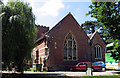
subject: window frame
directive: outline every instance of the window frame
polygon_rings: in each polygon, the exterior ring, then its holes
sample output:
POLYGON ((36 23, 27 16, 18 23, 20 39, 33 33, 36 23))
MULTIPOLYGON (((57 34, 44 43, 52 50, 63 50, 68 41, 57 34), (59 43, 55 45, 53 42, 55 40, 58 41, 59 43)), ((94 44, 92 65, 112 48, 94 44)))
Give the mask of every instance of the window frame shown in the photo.
POLYGON ((102 59, 102 47, 101 46, 97 44, 96 46, 95 44, 95 59, 102 59))
POLYGON ((77 58, 77 44, 74 36, 73 36, 73 34, 69 33, 66 36, 64 41, 64 61, 76 61, 78 58, 77 58), (68 52, 71 47, 71 54, 72 54, 71 59, 69 58, 69 52, 68 52), (75 55, 76 59, 74 59, 74 49, 76 49, 76 55, 75 55), (70 46, 68 45, 70 41, 72 41, 72 45, 70 46), (72 39, 67 38, 69 37, 70 34, 72 36, 72 39), (67 56, 65 57, 65 49, 67 49, 66 51, 67 51, 66 54, 67 56), (66 58, 66 59, 65 59, 66 58))

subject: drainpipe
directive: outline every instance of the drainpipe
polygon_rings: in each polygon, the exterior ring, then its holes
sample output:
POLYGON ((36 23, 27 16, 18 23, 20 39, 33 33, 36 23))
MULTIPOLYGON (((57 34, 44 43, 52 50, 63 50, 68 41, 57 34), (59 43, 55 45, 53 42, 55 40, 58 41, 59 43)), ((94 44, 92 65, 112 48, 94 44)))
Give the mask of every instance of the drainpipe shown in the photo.
POLYGON ((92 43, 90 39, 90 54, 91 60, 90 60, 92 64, 92 43))

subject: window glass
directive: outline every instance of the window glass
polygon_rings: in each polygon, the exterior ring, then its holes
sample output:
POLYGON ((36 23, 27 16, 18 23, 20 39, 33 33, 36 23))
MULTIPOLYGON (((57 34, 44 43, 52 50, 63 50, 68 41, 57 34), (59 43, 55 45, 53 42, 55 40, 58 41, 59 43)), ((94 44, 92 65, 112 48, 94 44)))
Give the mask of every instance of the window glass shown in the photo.
POLYGON ((96 45, 95 48, 95 58, 102 58, 102 53, 101 50, 102 52, 100 45, 96 45))
POLYGON ((68 48, 64 47, 64 59, 67 59, 67 49, 68 48))
POLYGON ((76 59, 76 48, 74 48, 73 51, 73 59, 76 59))
POLYGON ((72 47, 72 41, 68 41, 68 47, 72 47))
POLYGON ((68 39, 72 39, 72 34, 68 34, 68 39))
POLYGON ((77 56, 77 52, 76 54, 77 50, 76 47, 76 43, 72 34, 69 33, 67 37, 66 38, 65 42, 64 43, 64 60, 76 60, 77 58, 76 59, 77 56))
POLYGON ((68 48, 68 55, 69 59, 72 59, 72 48, 68 48))

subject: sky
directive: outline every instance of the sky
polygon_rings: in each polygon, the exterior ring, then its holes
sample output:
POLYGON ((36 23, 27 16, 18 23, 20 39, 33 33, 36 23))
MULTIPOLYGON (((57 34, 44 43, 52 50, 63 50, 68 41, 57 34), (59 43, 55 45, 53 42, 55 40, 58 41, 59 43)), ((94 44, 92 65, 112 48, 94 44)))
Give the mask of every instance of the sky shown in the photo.
MULTIPOLYGON (((92 18, 89 16, 86 17, 85 14, 90 10, 89 5, 93 4, 91 2, 91 0, 24 0, 24 2, 26 2, 30 3, 30 7, 31 6, 36 19, 35 22, 38 25, 49 26, 51 30, 52 26, 53 27, 60 21, 70 12, 71 12, 71 13, 76 20, 80 25, 86 21, 93 21, 97 19, 93 18, 92 18)), ((4 4, 7 4, 7 1, 9 0, 3 0, 4 4)))

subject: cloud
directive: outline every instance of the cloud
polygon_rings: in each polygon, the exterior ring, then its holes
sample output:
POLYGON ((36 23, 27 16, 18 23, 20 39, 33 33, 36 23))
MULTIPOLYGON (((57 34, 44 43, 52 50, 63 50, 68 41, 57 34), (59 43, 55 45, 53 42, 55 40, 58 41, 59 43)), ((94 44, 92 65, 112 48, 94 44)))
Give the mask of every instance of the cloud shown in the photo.
MULTIPOLYGON (((57 17, 59 13, 59 10, 62 8, 64 8, 64 4, 61 2, 64 0, 20 0, 22 1, 30 3, 30 5, 31 5, 33 9, 33 13, 36 15, 37 15, 40 14, 38 15, 48 16, 57 17), (36 4, 37 4, 37 5, 36 6, 36 4)), ((5 5, 8 1, 9 0, 4 0, 5 5)))
MULTIPOLYGON (((32 8, 34 14, 36 18, 34 19, 36 19, 35 22, 37 24, 48 26, 52 27, 53 25, 53 23, 55 23, 57 19, 59 16, 58 16, 60 12, 59 13, 60 9, 65 8, 65 6, 62 2, 64 1, 62 0, 20 0, 28 3, 30 3, 30 5, 32 8)), ((7 0, 4 1, 7 2, 7 0)))
POLYGON ((37 14, 38 15, 39 14, 39 15, 43 15, 43 16, 53 16, 54 17, 58 16, 59 13, 59 11, 61 8, 64 8, 64 4, 62 3, 62 0, 45 0, 45 1, 41 1, 40 2, 38 0, 29 0, 29 2, 33 9, 33 11, 35 15, 37 14), (39 3, 40 5, 35 5, 39 3), (42 6, 41 6, 42 5, 42 6))
POLYGON ((41 14, 44 15, 58 16, 58 12, 60 8, 64 8, 64 5, 62 4, 62 0, 49 0, 39 9, 41 14))

